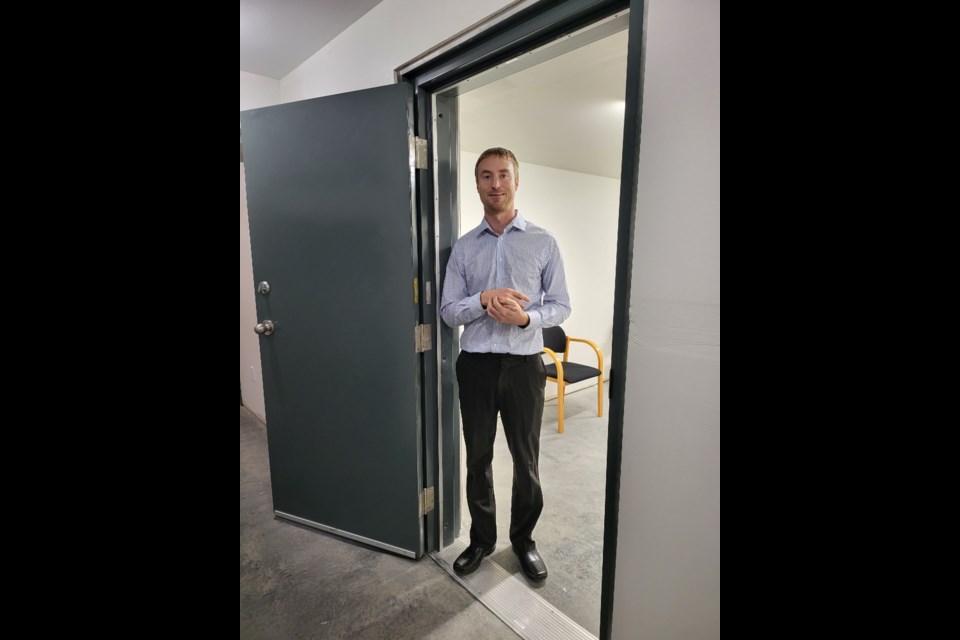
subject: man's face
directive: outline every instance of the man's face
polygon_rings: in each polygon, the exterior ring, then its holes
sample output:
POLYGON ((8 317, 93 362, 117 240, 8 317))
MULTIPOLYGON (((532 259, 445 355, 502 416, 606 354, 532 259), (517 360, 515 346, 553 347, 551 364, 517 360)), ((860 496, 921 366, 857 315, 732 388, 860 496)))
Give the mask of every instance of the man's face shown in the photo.
POLYGON ((511 159, 493 156, 484 159, 477 168, 477 189, 485 210, 496 213, 513 212, 515 193, 519 185, 511 159))

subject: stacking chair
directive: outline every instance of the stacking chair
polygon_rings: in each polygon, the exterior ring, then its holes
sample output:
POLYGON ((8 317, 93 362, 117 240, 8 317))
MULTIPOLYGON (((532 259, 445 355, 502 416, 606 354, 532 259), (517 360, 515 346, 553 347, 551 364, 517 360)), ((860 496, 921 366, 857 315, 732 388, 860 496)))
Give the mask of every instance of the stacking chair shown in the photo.
POLYGON ((547 328, 543 330, 544 353, 548 354, 554 362, 546 365, 547 375, 548 380, 558 384, 558 414, 559 418, 558 433, 564 433, 564 409, 565 387, 569 384, 580 382, 594 377, 598 378, 598 416, 603 416, 603 356, 598 346, 592 341, 579 338, 568 337, 560 326, 547 328), (584 343, 593 348, 597 358, 597 368, 590 366, 569 361, 570 342, 584 343), (563 355, 563 361, 558 358, 561 351, 563 355))

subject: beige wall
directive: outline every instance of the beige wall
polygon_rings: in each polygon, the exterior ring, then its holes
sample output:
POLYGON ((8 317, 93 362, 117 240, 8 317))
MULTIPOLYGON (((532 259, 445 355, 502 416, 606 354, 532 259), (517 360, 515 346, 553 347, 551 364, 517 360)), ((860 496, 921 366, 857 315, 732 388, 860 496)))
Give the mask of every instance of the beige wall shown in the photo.
POLYGON ((244 182, 244 165, 240 162, 240 334, 240 387, 244 405, 262 420, 266 420, 259 343, 260 338, 253 330, 257 320, 250 240, 245 187, 244 182))
POLYGON ((307 61, 282 79, 282 100, 286 102, 340 93, 394 83, 394 70, 511 3, 503 0, 384 0, 307 61))
MULTIPOLYGON (((265 422, 265 410, 258 336, 251 330, 257 321, 254 297, 252 261, 244 182, 244 167, 241 162, 240 167, 240 386, 244 405, 265 422)), ((240 72, 240 110, 264 107, 280 103, 280 81, 244 72, 240 72)))
POLYGON ((281 83, 277 80, 240 71, 240 111, 278 104, 281 100, 281 83))
POLYGON ((619 639, 697 640, 720 638, 720 0, 650 0, 648 9, 646 58, 626 390, 613 637, 619 639))

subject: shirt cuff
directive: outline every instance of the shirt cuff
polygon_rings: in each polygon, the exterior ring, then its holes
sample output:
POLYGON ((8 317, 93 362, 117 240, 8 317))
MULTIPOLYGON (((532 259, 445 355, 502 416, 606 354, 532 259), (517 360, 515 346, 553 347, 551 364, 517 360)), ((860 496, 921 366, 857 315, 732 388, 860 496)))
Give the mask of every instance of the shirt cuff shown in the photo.
POLYGON ((531 311, 527 312, 529 319, 529 323, 526 327, 522 327, 521 330, 526 331, 533 329, 539 329, 542 325, 542 319, 541 315, 539 311, 531 311))

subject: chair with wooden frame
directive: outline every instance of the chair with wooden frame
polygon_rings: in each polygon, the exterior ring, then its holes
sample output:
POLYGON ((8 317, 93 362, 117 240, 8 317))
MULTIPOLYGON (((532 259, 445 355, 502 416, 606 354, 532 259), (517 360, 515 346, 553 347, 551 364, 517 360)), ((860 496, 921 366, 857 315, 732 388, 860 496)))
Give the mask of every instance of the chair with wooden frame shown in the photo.
POLYGON ((603 417, 603 356, 598 346, 592 341, 579 338, 568 337, 560 326, 543 329, 544 352, 552 358, 553 364, 545 364, 548 380, 558 384, 558 433, 564 433, 564 409, 565 387, 594 377, 598 377, 598 416, 603 417), (595 351, 598 363, 598 368, 569 361, 570 343, 577 342, 588 344, 595 351), (559 359, 558 354, 561 350, 563 354, 563 361, 559 359))

